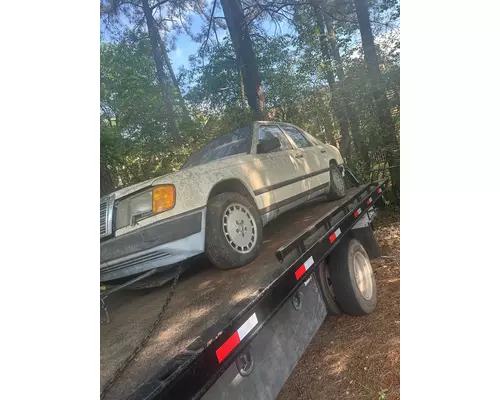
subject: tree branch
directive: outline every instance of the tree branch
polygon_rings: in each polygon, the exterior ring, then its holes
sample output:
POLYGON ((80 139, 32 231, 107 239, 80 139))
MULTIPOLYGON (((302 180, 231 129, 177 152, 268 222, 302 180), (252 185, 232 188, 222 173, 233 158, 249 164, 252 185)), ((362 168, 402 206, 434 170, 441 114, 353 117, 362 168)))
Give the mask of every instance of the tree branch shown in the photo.
POLYGON ((341 19, 336 16, 331 14, 330 12, 319 5, 314 1, 290 2, 282 3, 278 4, 272 3, 261 3, 257 1, 255 4, 249 5, 243 8, 244 11, 251 10, 249 9, 255 8, 258 10, 257 14, 250 18, 249 22, 251 22, 260 16, 261 14, 266 12, 271 15, 273 13, 279 14, 281 10, 287 7, 310 6, 318 9, 322 12, 327 15, 335 21, 339 22, 356 23, 356 21, 341 19))
MULTIPOLYGON (((201 47, 202 52, 203 51, 207 43, 209 38, 212 25, 212 23, 216 7, 217 1, 218 0, 214 0, 213 5, 211 12, 211 14, 209 20, 209 24, 205 41, 201 47)), ((217 43, 219 43, 218 40, 215 25, 214 27, 214 31, 217 39, 217 43)))
POLYGON ((160 1, 154 5, 149 8, 153 11, 156 8, 164 4, 169 2, 171 0, 162 0, 160 1))

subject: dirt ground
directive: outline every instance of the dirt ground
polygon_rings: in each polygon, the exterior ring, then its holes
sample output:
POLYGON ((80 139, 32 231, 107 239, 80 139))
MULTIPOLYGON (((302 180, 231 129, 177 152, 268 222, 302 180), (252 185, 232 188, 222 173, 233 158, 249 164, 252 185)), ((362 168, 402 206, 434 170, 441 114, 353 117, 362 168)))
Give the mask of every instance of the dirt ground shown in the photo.
POLYGON ((391 400, 400 398, 400 275, 399 248, 400 240, 399 215, 385 211, 376 220, 376 237, 382 249, 382 258, 372 261, 377 282, 378 300, 377 308, 373 314, 363 317, 327 317, 278 396, 278 400, 323 400, 360 399, 391 400))

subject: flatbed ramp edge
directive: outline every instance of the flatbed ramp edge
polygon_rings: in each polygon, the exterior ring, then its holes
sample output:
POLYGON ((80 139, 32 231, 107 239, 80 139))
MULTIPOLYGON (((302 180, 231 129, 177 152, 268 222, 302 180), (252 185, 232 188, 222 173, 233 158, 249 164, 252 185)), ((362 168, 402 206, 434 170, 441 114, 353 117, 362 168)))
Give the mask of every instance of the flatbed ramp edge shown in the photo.
MULTIPOLYGON (((315 268, 335 247, 346 233, 351 229, 382 195, 388 181, 384 180, 348 190, 346 198, 319 208, 329 211, 320 218, 316 217, 313 223, 290 239, 276 251, 276 258, 282 263, 279 268, 275 268, 273 278, 267 274, 265 286, 260 288, 259 292, 241 305, 234 306, 225 316, 223 312, 215 325, 199 335, 196 341, 172 357, 164 357, 167 361, 153 377, 140 386, 129 398, 134 399, 189 399, 202 397, 226 370, 233 365, 235 360, 247 347, 261 333, 261 337, 268 336, 267 340, 272 340, 280 328, 276 318, 272 318, 290 297, 297 294, 299 288, 309 297, 318 295, 318 290, 315 284, 306 288, 310 275, 315 268), (273 336, 261 330, 267 325, 267 330, 274 329, 273 336)), ((287 374, 282 380, 287 377, 297 360, 305 349, 303 348, 289 366, 281 371, 287 374)), ((325 316, 321 310, 309 310, 320 324, 325 316)), ((317 328, 304 326, 303 329, 314 329, 313 336, 317 328)), ((215 398, 208 392, 204 398, 215 398)), ((301 320, 296 320, 296 327, 301 326, 301 320)), ((279 228, 286 231, 286 225, 279 228)), ((286 311, 284 306, 280 314, 286 311)), ((308 307, 305 301, 303 308, 308 307)), ((285 318, 293 318, 291 314, 285 318)), ((259 266, 253 265, 253 270, 259 266)), ((219 381, 224 381, 223 376, 219 381)))

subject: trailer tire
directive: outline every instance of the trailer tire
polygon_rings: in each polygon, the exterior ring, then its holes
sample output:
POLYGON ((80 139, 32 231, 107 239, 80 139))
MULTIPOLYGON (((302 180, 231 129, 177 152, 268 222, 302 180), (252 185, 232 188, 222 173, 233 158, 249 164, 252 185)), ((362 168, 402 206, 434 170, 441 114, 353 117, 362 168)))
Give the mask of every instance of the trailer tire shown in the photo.
POLYGON ((330 269, 326 261, 322 261, 315 272, 315 274, 321 293, 323 299, 327 310, 327 315, 332 316, 339 316, 343 313, 336 299, 335 293, 332 286, 333 280, 331 276, 330 269))
POLYGON ((346 188, 342 174, 337 166, 333 162, 330 165, 330 181, 329 188, 327 194, 327 200, 337 200, 345 197, 346 193, 346 188))
POLYGON ((252 261, 258 256, 262 241, 262 221, 255 205, 248 199, 239 193, 231 192, 225 192, 212 197, 208 202, 206 217, 206 232, 205 247, 208 258, 215 266, 221 269, 232 269, 244 266, 252 261))
POLYGON ((329 262, 330 272, 333 278, 332 283, 336 298, 344 312, 350 315, 357 316, 367 315, 373 312, 376 306, 377 300, 377 291, 375 279, 369 258, 367 253, 359 241, 355 239, 350 239, 347 243, 338 248, 333 257, 330 257, 329 262))

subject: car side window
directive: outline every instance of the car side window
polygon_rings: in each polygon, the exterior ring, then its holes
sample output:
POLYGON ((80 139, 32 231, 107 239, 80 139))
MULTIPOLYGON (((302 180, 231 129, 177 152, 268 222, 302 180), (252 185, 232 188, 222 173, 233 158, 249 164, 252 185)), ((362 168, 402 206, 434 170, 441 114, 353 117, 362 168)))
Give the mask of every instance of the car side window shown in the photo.
POLYGON ((312 143, 313 146, 322 145, 323 143, 318 139, 309 133, 306 132, 305 134, 303 131, 303 133, 306 137, 307 140, 312 143))
POLYGON ((299 148, 309 147, 312 145, 311 144, 307 139, 301 132, 294 128, 290 126, 283 126, 282 128, 293 141, 297 146, 299 148))
POLYGON ((279 128, 278 126, 270 125, 263 125, 259 127, 259 140, 263 140, 268 139, 275 137, 279 139, 281 146, 279 149, 274 150, 274 152, 279 151, 291 150, 292 146, 289 141, 279 128))

